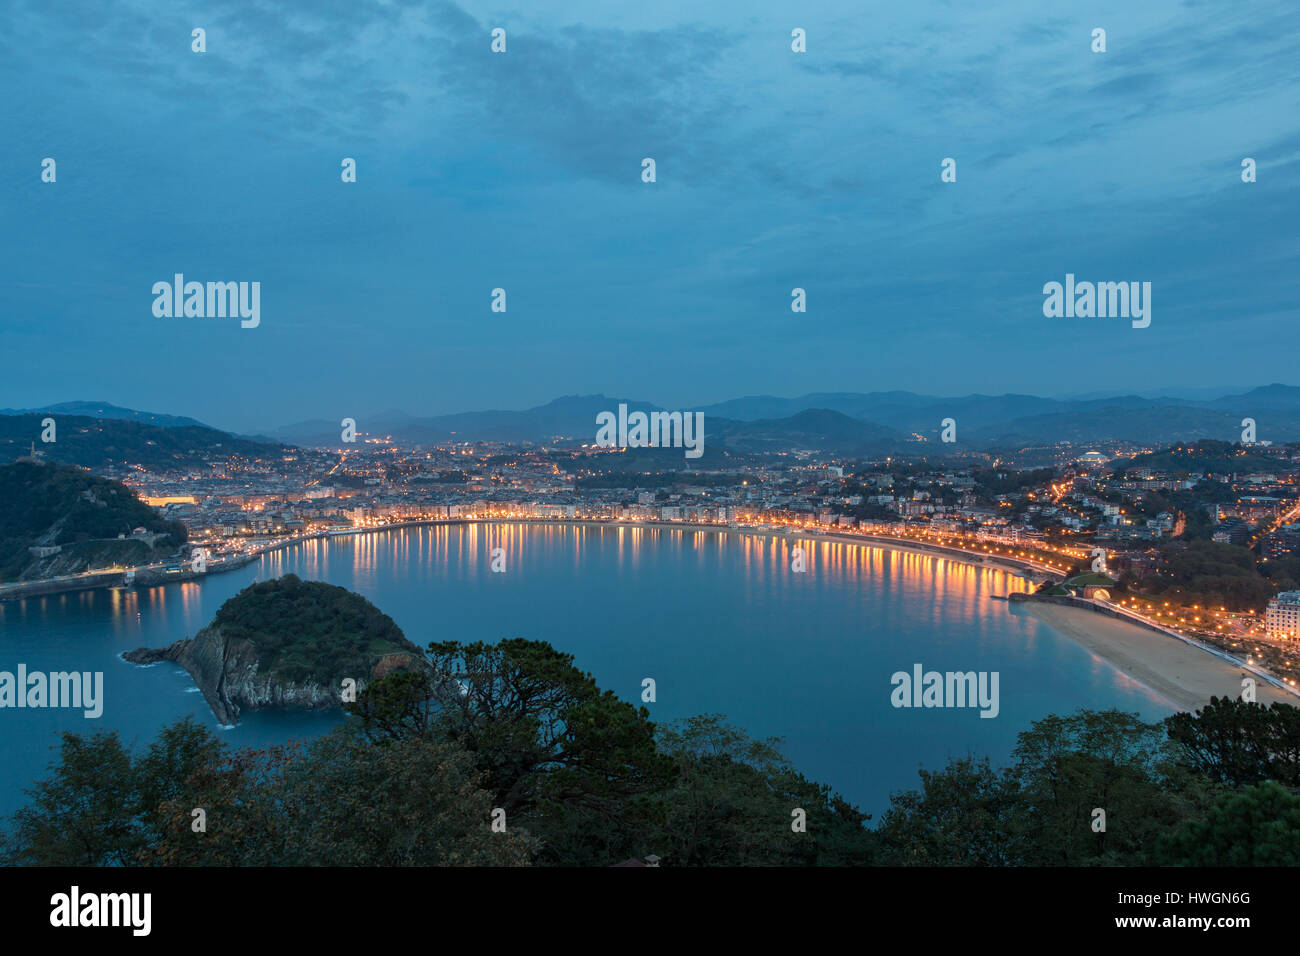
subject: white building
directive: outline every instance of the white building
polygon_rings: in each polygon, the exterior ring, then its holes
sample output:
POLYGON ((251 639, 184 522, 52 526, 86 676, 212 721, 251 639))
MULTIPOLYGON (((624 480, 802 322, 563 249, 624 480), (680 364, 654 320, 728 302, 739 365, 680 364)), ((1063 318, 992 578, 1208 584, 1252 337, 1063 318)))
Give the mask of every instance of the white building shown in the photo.
POLYGON ((1300 591, 1281 592, 1268 602, 1266 614, 1266 629, 1269 638, 1293 638, 1300 633, 1300 591))

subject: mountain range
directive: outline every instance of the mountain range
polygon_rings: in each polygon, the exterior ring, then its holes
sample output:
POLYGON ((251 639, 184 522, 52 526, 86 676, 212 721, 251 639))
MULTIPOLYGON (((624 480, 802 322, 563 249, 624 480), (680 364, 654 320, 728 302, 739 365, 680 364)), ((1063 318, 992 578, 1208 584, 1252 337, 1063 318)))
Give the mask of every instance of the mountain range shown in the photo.
MULTIPOLYGON (((812 393, 794 398, 759 395, 689 408, 705 415, 706 437, 746 452, 781 446, 872 451, 915 449, 916 436, 937 442, 945 418, 955 419, 958 447, 1001 448, 1069 441, 1084 443, 1112 440, 1153 443, 1210 438, 1240 441, 1243 418, 1255 419, 1258 439, 1277 442, 1300 440, 1300 387, 1277 384, 1208 399, 1122 395, 1059 400, 1029 395, 970 395, 950 398, 899 391, 864 393, 812 393)), ((388 411, 356 423, 360 432, 416 443, 479 440, 549 442, 561 439, 588 441, 594 437, 596 415, 626 402, 630 411, 665 410, 651 403, 592 395, 563 397, 521 412, 496 410, 423 417, 388 411)), ((339 427, 335 422, 320 420, 293 424, 270 433, 277 441, 331 447, 339 445, 339 427)))
MULTIPOLYGON (((488 441, 576 445, 594 441, 596 415, 625 403, 630 411, 699 411, 705 415, 705 451, 741 455, 810 448, 842 455, 918 454, 920 438, 930 442, 928 453, 977 449, 1014 449, 1066 441, 1083 444, 1117 440, 1152 445, 1207 438, 1241 441, 1243 419, 1254 419, 1259 441, 1300 441, 1300 387, 1274 384, 1235 394, 1188 398, 1134 394, 1061 399, 1014 394, 943 397, 901 391, 812 393, 797 397, 749 396, 687 409, 665 409, 648 402, 597 395, 565 396, 526 410, 488 410, 422 417, 394 409, 356 420, 359 436, 386 437, 407 444, 488 441), (945 418, 955 421, 956 444, 938 443, 945 418)), ((9 438, 9 461, 24 451, 40 416, 49 415, 62 423, 117 420, 132 426, 126 431, 132 448, 162 451, 145 432, 167 433, 164 443, 168 457, 223 440, 241 442, 241 451, 256 454, 258 445, 342 446, 340 421, 323 419, 300 422, 254 436, 235 436, 186 417, 138 411, 104 402, 81 401, 24 410, 0 410, 0 438, 9 438)))

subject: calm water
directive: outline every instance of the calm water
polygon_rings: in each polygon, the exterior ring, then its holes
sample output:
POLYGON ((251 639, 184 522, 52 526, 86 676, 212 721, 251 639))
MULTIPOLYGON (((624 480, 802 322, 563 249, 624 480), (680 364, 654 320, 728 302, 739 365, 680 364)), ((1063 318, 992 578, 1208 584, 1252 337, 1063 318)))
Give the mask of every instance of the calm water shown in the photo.
POLYGON ((576 663, 625 700, 639 702, 643 677, 655 678, 658 702, 648 705, 656 721, 719 712, 755 736, 783 736, 786 753, 806 776, 830 784, 869 812, 880 813, 891 791, 917 786, 916 771, 974 751, 1004 761, 1030 720, 1083 707, 1119 707, 1154 720, 1173 711, 1162 699, 1031 616, 989 596, 1023 588, 1015 575, 932 557, 808 538, 808 573, 790 573, 791 544, 784 539, 653 528, 470 525, 424 527, 311 542, 269 555, 243 569, 192 583, 134 591, 93 591, 0 604, 0 669, 104 671, 104 713, 97 721, 72 710, 0 709, 0 748, 5 772, 0 782, 0 813, 7 815, 26 801, 21 790, 43 774, 62 729, 85 733, 112 730, 143 746, 165 724, 192 713, 233 744, 256 745, 324 732, 340 718, 329 714, 250 713, 235 729, 220 728, 187 674, 175 665, 134 666, 119 659, 126 649, 161 646, 198 632, 224 601, 250 583, 290 572, 357 590, 394 619, 413 642, 538 638, 576 656, 576 663), (920 662, 927 670, 1000 671, 1000 715, 982 720, 977 709, 893 709, 890 675, 920 662), (489 553, 496 546, 506 551, 506 573, 489 573, 489 553))

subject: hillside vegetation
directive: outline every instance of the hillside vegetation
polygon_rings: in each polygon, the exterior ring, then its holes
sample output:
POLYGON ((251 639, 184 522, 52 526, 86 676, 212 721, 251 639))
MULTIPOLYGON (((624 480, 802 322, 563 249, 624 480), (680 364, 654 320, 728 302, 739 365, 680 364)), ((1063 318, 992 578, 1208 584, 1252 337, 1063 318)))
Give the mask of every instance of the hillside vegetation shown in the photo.
POLYGON ((328 683, 340 676, 369 674, 379 658, 386 654, 403 653, 422 659, 422 651, 408 640, 394 621, 366 599, 344 588, 319 582, 305 582, 292 573, 280 578, 252 585, 224 603, 211 623, 225 638, 249 640, 257 652, 260 672, 282 681, 328 683))
POLYGON ((166 521, 120 482, 92 475, 76 467, 20 462, 0 467, 0 581, 43 576, 48 573, 71 573, 107 564, 155 560, 176 550, 186 539, 186 531, 180 523, 166 521), (29 547, 61 545, 65 554, 43 561, 30 555, 29 547), (142 541, 117 541, 118 534, 130 535, 137 526, 164 537, 142 541))
POLYGON ((40 442, 44 413, 0 415, 0 462, 13 461, 29 452, 32 442, 50 461, 96 468, 112 465, 140 465, 153 470, 202 462, 212 457, 241 456, 250 459, 280 457, 284 446, 241 438, 201 425, 162 427, 141 422, 68 415, 53 415, 57 428, 57 441, 46 444, 40 442))
POLYGON ((1190 443, 1178 442, 1170 448, 1137 456, 1131 459, 1114 462, 1112 468, 1118 476, 1129 469, 1143 467, 1175 475, 1186 475, 1191 473, 1220 474, 1259 472, 1272 472, 1285 468, 1285 461, 1260 453, 1258 449, 1231 442, 1204 439, 1190 443))

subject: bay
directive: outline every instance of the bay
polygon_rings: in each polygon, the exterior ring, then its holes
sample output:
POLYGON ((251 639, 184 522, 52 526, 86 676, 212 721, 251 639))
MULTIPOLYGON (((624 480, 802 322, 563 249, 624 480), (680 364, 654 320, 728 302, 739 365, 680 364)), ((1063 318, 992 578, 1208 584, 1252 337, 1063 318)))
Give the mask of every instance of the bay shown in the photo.
POLYGON ((514 636, 548 641, 623 699, 640 705, 644 678, 655 680, 656 701, 646 704, 656 722, 715 712, 757 737, 784 737, 783 750, 802 774, 831 786, 877 817, 893 791, 918 786, 917 768, 938 768, 954 756, 985 755, 1003 763, 1031 720, 1084 707, 1121 709, 1157 720, 1174 710, 1165 700, 998 596, 1025 587, 1014 573, 933 555, 879 548, 814 536, 801 539, 667 527, 474 523, 412 527, 307 542, 267 555, 245 568, 193 582, 146 589, 78 592, 0 604, 0 669, 104 671, 103 717, 86 720, 80 710, 0 709, 0 814, 7 816, 26 802, 23 793, 53 759, 61 731, 88 733, 113 730, 141 748, 166 724, 190 713, 232 745, 258 746, 323 733, 341 719, 337 713, 248 712, 237 727, 221 729, 186 672, 168 663, 139 667, 120 660, 127 649, 163 646, 198 632, 226 600, 250 583, 291 572, 351 589, 370 599, 422 647, 434 640, 489 641, 514 636), (976 708, 893 708, 890 676, 920 663, 926 670, 999 672, 999 714, 984 720, 976 708), (791 572, 791 548, 805 547, 808 572, 791 572), (505 554, 505 572, 489 570, 495 547, 505 554))

